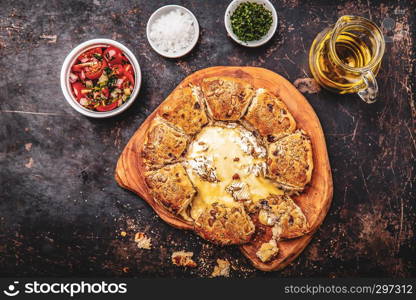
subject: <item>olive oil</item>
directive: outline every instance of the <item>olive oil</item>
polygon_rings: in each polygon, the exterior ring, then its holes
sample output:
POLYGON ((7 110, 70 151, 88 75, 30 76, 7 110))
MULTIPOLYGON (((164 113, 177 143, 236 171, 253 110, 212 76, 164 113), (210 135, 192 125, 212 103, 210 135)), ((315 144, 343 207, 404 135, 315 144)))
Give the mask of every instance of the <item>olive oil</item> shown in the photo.
MULTIPOLYGON (((381 34, 373 23, 363 18, 350 16, 343 16, 333 28, 328 28, 317 35, 312 45, 309 56, 309 63, 311 71, 315 79, 323 87, 340 94, 360 92, 373 86, 377 87, 374 77, 378 72, 381 64, 381 60, 384 50, 384 40, 381 34)), ((370 103, 371 99, 362 99, 370 103)))

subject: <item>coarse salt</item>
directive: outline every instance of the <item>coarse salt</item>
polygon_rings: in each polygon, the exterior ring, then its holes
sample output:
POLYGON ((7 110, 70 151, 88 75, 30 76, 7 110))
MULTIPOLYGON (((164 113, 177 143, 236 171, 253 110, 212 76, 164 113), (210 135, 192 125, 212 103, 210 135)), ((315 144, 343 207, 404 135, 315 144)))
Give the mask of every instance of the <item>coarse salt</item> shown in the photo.
POLYGON ((170 55, 174 55, 185 51, 191 44, 195 36, 195 26, 193 19, 189 13, 176 9, 166 14, 160 16, 154 21, 150 28, 150 38, 156 48, 170 55))

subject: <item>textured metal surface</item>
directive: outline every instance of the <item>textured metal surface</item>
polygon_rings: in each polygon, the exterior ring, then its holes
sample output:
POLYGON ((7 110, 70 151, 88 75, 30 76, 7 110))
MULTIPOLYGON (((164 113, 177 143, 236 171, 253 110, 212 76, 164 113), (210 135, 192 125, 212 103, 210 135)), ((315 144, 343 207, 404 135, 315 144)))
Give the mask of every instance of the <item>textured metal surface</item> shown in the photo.
POLYGON ((278 276, 385 276, 402 277, 416 275, 416 250, 415 233, 416 215, 415 168, 416 164, 415 99, 415 2, 409 1, 339 1, 273 1, 281 21, 278 32, 269 44, 256 49, 242 48, 227 38, 223 24, 223 14, 229 1, 175 1, 190 9, 198 18, 202 34, 195 49, 183 59, 165 59, 153 52, 147 42, 145 32, 146 22, 153 11, 163 5, 163 1, 22 1, 0 0, 0 276, 62 275, 162 277, 209 277, 217 258, 226 258, 232 263, 232 277, 278 276), (144 119, 187 74, 202 68, 218 65, 245 65, 265 67, 283 75, 292 82, 310 76, 307 63, 309 47, 316 34, 345 14, 361 15, 386 25, 387 48, 379 77, 380 95, 377 104, 367 105, 353 95, 340 96, 299 86, 318 114, 326 134, 328 149, 333 170, 334 192, 333 204, 327 217, 310 244, 297 260, 281 272, 265 273, 254 270, 235 247, 222 248, 210 244, 190 233, 172 228, 159 219, 150 208, 136 196, 118 187, 113 178, 115 163, 125 144, 144 119), (108 120, 93 120, 76 113, 65 101, 60 89, 59 74, 62 62, 70 50, 82 41, 100 37, 112 38, 126 44, 136 55, 143 69, 143 86, 136 103, 124 114, 108 120), (171 265, 170 254, 176 250, 192 250, 199 266, 195 269, 184 269, 171 265), (134 232, 145 232, 152 240, 153 250, 138 249, 134 241, 134 232), (128 234, 122 238, 120 231, 128 234))

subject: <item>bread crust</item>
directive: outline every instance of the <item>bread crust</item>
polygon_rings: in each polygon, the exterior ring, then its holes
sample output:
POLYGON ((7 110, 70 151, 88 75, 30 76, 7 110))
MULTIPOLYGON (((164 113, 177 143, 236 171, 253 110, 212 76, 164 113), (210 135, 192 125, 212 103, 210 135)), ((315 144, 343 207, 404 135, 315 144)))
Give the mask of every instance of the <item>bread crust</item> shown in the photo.
POLYGON ((141 153, 144 163, 148 169, 155 169, 160 168, 167 164, 174 163, 179 161, 189 142, 189 136, 175 128, 166 121, 161 118, 157 117, 152 122, 147 132, 144 145, 141 153))
POLYGON ((306 217, 300 208, 287 194, 283 195, 271 195, 262 202, 262 206, 258 214, 259 222, 264 225, 273 226, 273 231, 274 239, 278 240, 283 239, 290 239, 302 236, 309 232, 309 224, 306 217))
POLYGON ((300 191, 304 189, 305 185, 310 182, 312 175, 313 167, 312 148, 310 140, 306 133, 300 130, 299 130, 292 134, 289 134, 268 145, 267 152, 268 156, 267 161, 267 177, 275 181, 286 189, 300 191))
POLYGON ((275 140, 282 134, 293 132, 296 128, 296 122, 284 102, 269 92, 263 89, 258 89, 256 95, 248 109, 247 114, 244 116, 243 120, 249 123, 254 129, 258 131, 261 136, 266 137, 269 142, 273 142, 275 140))
POLYGON ((191 202, 196 192, 182 164, 177 163, 175 164, 166 166, 158 170, 147 172, 145 174, 145 181, 155 201, 163 205, 166 209, 175 214, 178 214, 185 210, 191 202))
POLYGON ((251 219, 245 211, 242 205, 228 206, 222 203, 215 202, 208 207, 206 209, 195 222, 195 229, 198 234, 205 239, 220 245, 243 244, 249 242, 252 236, 255 231, 255 227, 251 219))
POLYGON ((199 132, 204 125, 208 123, 208 119, 205 110, 205 105, 201 97, 199 87, 188 87, 176 89, 171 95, 172 99, 169 103, 161 106, 159 113, 160 116, 181 129, 188 135, 193 135, 199 132))
POLYGON ((255 92, 252 86, 243 80, 230 77, 212 77, 210 78, 205 78, 201 84, 202 93, 207 104, 207 108, 210 115, 214 120, 225 121, 237 121, 244 115, 251 101, 255 94, 255 92))

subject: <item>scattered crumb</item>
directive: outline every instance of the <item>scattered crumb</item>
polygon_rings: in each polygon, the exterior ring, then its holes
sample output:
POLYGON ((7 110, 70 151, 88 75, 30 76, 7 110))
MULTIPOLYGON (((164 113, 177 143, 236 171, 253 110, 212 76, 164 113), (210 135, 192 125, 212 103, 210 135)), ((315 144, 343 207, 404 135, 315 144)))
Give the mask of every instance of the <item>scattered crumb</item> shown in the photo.
POLYGON ((25 167, 28 168, 32 168, 34 163, 34 161, 32 157, 29 159, 29 162, 25 164, 25 167))
POLYGON ((306 92, 310 94, 314 93, 318 93, 321 89, 319 85, 314 78, 299 78, 295 80, 294 85, 300 92, 305 93, 307 93, 306 92))
POLYGON ((32 143, 26 143, 25 146, 26 151, 30 151, 32 146, 32 143))
POLYGON ((115 32, 113 32, 112 37, 112 39, 116 40, 121 38, 122 36, 122 35, 115 32))
POLYGON ((217 265, 215 266, 213 271, 211 275, 213 277, 218 277, 220 276, 229 277, 230 269, 230 263, 226 260, 221 259, 217 259, 217 265))
POLYGON ((177 251, 173 253, 172 254, 171 258, 173 264, 178 266, 191 267, 195 267, 198 265, 192 260, 193 252, 177 251))
POLYGON ((182 60, 179 61, 175 64, 178 66, 184 71, 189 74, 189 73, 193 72, 192 71, 190 67, 189 64, 184 61, 180 61, 182 60))
POLYGON ((144 233, 140 232, 139 232, 135 234, 134 240, 137 244, 137 247, 140 249, 151 249, 151 238, 148 238, 144 233))
POLYGON ((124 231, 121 231, 120 234, 123 238, 124 237, 128 234, 124 231))
POLYGON ((49 40, 48 43, 56 43, 57 39, 57 35, 46 35, 44 34, 40 36, 41 39, 45 39, 49 40))
POLYGON ((279 248, 278 248, 275 240, 270 240, 269 242, 265 243, 264 242, 256 253, 257 257, 263 262, 267 262, 274 258, 278 253, 279 252, 279 248))

